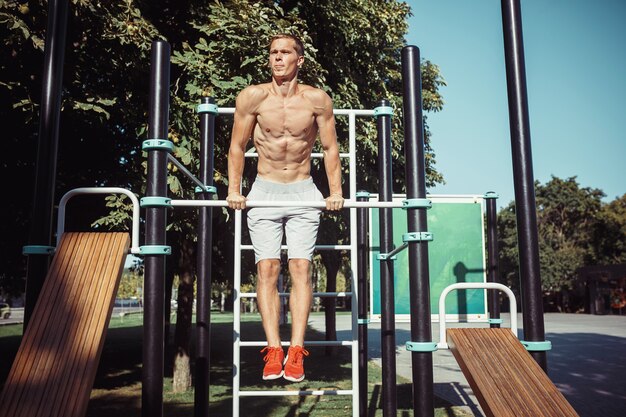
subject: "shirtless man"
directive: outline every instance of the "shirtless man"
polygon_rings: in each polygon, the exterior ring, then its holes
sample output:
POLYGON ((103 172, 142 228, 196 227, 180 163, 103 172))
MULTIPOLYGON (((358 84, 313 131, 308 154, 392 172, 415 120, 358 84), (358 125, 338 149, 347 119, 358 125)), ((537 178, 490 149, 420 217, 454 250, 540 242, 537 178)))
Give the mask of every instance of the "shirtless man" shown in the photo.
MULTIPOLYGON (((246 201, 240 190, 246 144, 252 138, 258 154, 257 175, 247 200, 304 201, 324 200, 310 177, 311 154, 318 133, 324 153, 324 163, 329 185, 330 195, 325 201, 327 210, 340 210, 344 203, 341 185, 341 168, 331 99, 324 91, 298 82, 298 71, 304 60, 303 43, 293 35, 280 34, 273 37, 270 44, 269 63, 272 73, 272 82, 246 87, 237 97, 231 141, 228 158, 228 205, 234 209, 245 209, 246 201)), ((257 266, 257 300, 268 345, 261 351, 266 353, 262 379, 270 380, 282 377, 295 383, 304 379, 303 359, 309 354, 304 348, 304 336, 312 299, 311 272, 311 260, 317 236, 320 210, 313 208, 251 208, 248 213, 248 224, 257 266), (279 299, 277 284, 280 267, 280 248, 284 231, 287 239, 291 290, 289 304, 292 321, 292 330, 289 350, 285 360, 279 332, 279 299)))

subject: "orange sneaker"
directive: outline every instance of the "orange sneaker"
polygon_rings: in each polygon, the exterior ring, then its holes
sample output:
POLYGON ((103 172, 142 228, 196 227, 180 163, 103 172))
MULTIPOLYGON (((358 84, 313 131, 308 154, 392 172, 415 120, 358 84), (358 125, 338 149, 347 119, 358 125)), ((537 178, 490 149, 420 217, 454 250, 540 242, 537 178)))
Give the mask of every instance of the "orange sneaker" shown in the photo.
POLYGON ((261 353, 267 352, 263 359, 265 361, 265 365, 263 371, 263 380, 273 380, 282 377, 284 373, 283 368, 284 352, 281 346, 275 347, 268 346, 261 350, 261 353))
POLYGON ((303 368, 304 357, 309 355, 309 352, 301 346, 290 346, 288 352, 287 356, 285 359, 284 374, 284 378, 290 381, 295 382, 300 382, 305 378, 304 367, 303 368))

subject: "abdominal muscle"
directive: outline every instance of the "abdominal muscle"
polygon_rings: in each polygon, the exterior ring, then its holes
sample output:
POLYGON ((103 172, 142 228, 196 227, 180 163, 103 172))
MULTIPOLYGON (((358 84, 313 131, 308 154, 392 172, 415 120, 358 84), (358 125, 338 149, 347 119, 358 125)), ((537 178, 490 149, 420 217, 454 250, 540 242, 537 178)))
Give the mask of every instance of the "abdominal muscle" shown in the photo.
POLYGON ((301 137, 297 137, 290 135, 285 135, 277 137, 271 135, 264 135, 262 130, 257 127, 255 130, 254 143, 259 156, 258 158, 257 173, 260 178, 270 181, 281 183, 289 183, 296 182, 310 178, 310 157, 316 133, 309 129, 309 133, 301 137))

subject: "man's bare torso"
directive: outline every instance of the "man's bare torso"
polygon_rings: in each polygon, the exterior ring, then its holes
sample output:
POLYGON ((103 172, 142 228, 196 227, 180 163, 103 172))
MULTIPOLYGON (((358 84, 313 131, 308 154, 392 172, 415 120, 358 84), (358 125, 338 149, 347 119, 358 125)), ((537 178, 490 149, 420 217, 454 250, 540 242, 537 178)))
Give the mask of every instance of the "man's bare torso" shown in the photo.
POLYGON ((289 183, 307 179, 310 175, 310 161, 312 149, 318 132, 316 117, 324 107, 316 107, 321 91, 309 86, 299 84, 297 93, 289 97, 283 97, 273 92, 271 83, 254 86, 255 90, 251 96, 255 103, 256 124, 253 131, 253 141, 259 156, 258 160, 257 173, 261 178, 271 181, 283 183, 289 183))

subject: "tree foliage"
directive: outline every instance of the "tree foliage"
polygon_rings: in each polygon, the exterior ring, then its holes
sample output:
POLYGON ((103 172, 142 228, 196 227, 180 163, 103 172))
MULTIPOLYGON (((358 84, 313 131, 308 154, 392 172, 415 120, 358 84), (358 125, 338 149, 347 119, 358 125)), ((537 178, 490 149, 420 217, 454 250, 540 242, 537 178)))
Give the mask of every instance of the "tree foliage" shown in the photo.
MULTIPOLYGON (((583 266, 626 262, 624 247, 626 240, 626 212, 625 208, 626 195, 609 203, 603 203, 602 199, 605 195, 601 190, 580 186, 575 177, 564 179, 553 177, 545 184, 535 183, 541 278, 543 292, 556 292, 574 289, 577 284, 576 270, 583 266)), ((503 281, 514 287, 519 289, 519 269, 515 209, 515 205, 513 201, 499 212, 498 229, 500 253, 500 268, 503 281)))

